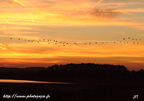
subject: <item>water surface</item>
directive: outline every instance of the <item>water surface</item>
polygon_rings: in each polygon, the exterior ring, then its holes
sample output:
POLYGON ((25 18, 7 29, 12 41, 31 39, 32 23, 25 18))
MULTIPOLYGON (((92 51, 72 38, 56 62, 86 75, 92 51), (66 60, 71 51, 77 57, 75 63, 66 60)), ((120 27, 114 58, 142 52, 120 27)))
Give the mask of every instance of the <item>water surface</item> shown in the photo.
POLYGON ((40 81, 26 80, 22 80, 8 79, 0 79, 0 83, 40 83, 53 84, 71 84, 67 82, 52 82, 40 81))

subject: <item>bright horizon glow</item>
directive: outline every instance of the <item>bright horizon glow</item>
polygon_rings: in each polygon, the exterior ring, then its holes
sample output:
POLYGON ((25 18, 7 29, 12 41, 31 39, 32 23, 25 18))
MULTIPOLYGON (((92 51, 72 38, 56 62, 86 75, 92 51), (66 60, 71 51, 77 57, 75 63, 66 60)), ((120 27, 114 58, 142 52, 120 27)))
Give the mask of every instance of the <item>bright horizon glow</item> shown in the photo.
POLYGON ((0 0, 1 7, 0 16, 0 66, 17 67, 21 68, 29 66, 43 66, 47 67, 50 65, 56 64, 79 63, 88 63, 105 64, 122 65, 126 66, 130 70, 137 70, 144 69, 144 5, 144 0, 132 0, 128 1, 120 0, 71 0, 67 1, 63 0, 59 1, 55 0, 36 0, 32 1, 26 0, 0 0))

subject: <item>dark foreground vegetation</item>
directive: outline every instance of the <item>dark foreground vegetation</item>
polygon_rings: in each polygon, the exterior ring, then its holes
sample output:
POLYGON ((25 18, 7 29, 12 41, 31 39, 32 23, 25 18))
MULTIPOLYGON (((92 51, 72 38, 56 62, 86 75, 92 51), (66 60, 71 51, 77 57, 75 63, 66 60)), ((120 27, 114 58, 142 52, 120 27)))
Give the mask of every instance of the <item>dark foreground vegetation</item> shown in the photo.
MULTIPOLYGON (((1 67, 0 70, 0 79, 20 79, 33 80, 48 81, 65 82, 69 82, 73 84, 19 84, 0 83, 0 89, 1 99, 4 93, 5 94, 14 94, 12 93, 21 94, 35 94, 39 95, 46 94, 50 94, 51 98, 47 100, 52 101, 129 101, 134 100, 134 95, 138 95, 138 100, 143 101, 144 101, 144 70, 134 71, 128 71, 126 67, 125 66, 117 65, 110 65, 94 64, 90 63, 86 64, 82 63, 83 64, 74 64, 58 65, 54 65, 47 68, 41 67, 37 67, 17 68, 9 68, 1 67)), ((26 99, 14 99, 20 101, 26 99)), ((3 99, 1 100, 5 100, 7 99, 3 99)), ((32 99, 35 100, 37 99, 32 99)), ((40 99, 43 100, 45 99, 40 99)))

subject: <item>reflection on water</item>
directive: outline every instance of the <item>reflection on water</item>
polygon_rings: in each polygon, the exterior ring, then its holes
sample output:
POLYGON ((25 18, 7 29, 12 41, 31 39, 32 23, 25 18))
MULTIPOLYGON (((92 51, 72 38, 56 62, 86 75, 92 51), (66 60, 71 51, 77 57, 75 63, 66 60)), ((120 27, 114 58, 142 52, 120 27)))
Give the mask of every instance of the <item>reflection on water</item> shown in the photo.
POLYGON ((0 83, 41 83, 54 84, 69 84, 71 83, 63 82, 52 82, 38 81, 26 80, 22 80, 8 79, 0 79, 0 83))

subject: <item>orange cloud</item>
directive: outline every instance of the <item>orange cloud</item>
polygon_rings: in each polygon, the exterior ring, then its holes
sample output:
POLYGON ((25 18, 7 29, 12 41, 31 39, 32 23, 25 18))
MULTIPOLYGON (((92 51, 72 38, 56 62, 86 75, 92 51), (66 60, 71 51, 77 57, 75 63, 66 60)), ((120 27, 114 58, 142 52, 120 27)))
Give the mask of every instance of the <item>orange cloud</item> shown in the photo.
POLYGON ((7 45, 0 43, 0 49, 6 50, 9 49, 7 45))
MULTIPOLYGON (((14 63, 64 63, 73 61, 75 62, 90 61, 95 62, 95 58, 103 58, 102 62, 106 62, 106 59, 120 57, 127 61, 126 57, 137 58, 135 57, 143 58, 144 54, 143 53, 144 49, 142 43, 137 45, 131 44, 110 44, 84 45, 84 43, 92 40, 86 40, 85 38, 90 38, 94 39, 100 34, 109 34, 109 39, 112 35, 112 38, 116 37, 121 36, 131 35, 135 37, 137 33, 143 34, 143 27, 144 23, 143 20, 140 21, 140 17, 142 18, 144 10, 140 2, 134 2, 134 0, 130 2, 126 1, 121 2, 112 0, 112 2, 104 0, 68 0, 70 1, 62 0, 61 1, 55 0, 9 0, 0 1, 1 6, 0 17, 0 26, 1 24, 0 30, 1 34, 0 41, 2 43, 8 44, 8 47, 4 45, 0 44, 0 56, 4 59, 8 59, 9 62, 14 63), (49 39, 59 39, 59 41, 68 41, 72 46, 63 46, 60 42, 57 46, 53 41, 50 45, 47 41, 45 41, 38 43, 37 41, 44 38, 49 39), (110 26, 117 26, 122 29, 115 30, 116 32, 110 29, 109 30, 110 26), (83 39, 78 41, 81 44, 75 45, 73 43, 79 39, 83 39), (24 41, 27 40, 35 40, 35 42, 24 41), (97 27, 102 28, 98 32, 96 27, 97 27), (126 30, 129 26, 132 31, 126 30), (139 30, 134 30, 133 28, 137 28, 139 30), (8 39, 12 36, 12 40, 8 39), (141 16, 136 16, 136 14, 141 15, 141 16), (70 58, 67 61, 66 57, 70 58), (110 32, 114 33, 116 34, 110 34, 110 32), (64 28, 60 30, 58 28, 64 28), (76 60, 77 57, 80 60, 76 60), (135 16, 130 16, 132 14, 135 16), (82 29, 87 29, 87 31, 82 29), (17 40, 20 38, 22 40, 17 40), (131 6, 134 5, 134 7, 131 6)), ((133 59, 135 60, 124 62, 131 62, 140 63, 143 61, 133 59)), ((114 62, 108 60, 108 62, 113 63, 117 63, 117 60, 112 59, 114 62)), ((98 38, 100 40, 95 40, 101 42, 102 38, 98 38)), ((121 63, 124 61, 116 59, 121 63)), ((107 40, 103 40, 104 42, 107 40)), ((0 61, 3 62, 3 60, 0 61)))
MULTIPOLYGON (((97 4, 96 4, 93 2, 88 0, 82 1, 68 1, 62 0, 64 1, 58 1, 54 0, 48 1, 43 0, 39 1, 38 0, 34 1, 20 0, 15 0, 17 1, 11 1, 13 5, 14 2, 22 3, 20 4, 22 5, 24 1, 24 3, 26 6, 27 7, 22 7, 14 5, 13 6, 12 4, 13 8, 12 10, 11 7, 7 7, 8 4, 5 4, 2 8, 6 7, 7 13, 4 13, 3 8, 2 11, 3 13, 1 14, 5 17, 1 21, 3 24, 5 22, 3 21, 4 19, 6 24, 7 23, 23 25, 49 25, 68 26, 95 25, 124 25, 128 26, 136 24, 138 26, 142 23, 123 21, 118 21, 119 19, 117 14, 122 13, 139 12, 143 12, 143 10, 142 8, 136 9, 124 9, 120 10, 107 8, 103 9, 95 8, 97 4)), ((96 2, 102 5, 104 4, 111 5, 111 4, 103 2, 103 0, 96 1, 96 2)), ((117 3, 119 4, 117 5, 123 5, 121 4, 117 3)))

